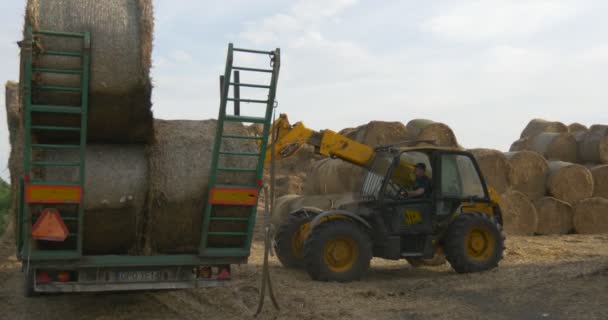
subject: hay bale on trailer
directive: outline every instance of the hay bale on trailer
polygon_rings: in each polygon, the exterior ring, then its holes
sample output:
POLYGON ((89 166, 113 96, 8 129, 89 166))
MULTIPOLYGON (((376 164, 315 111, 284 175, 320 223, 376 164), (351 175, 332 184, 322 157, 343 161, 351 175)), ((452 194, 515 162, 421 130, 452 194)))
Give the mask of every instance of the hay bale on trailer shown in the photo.
POLYGON ((511 167, 510 176, 509 180, 513 189, 526 195, 529 199, 534 200, 544 196, 546 191, 546 178, 548 170, 548 165, 546 160, 536 152, 523 150, 525 151, 512 152, 504 153, 511 167))
POLYGON ((584 234, 608 233, 608 199, 596 197, 587 199, 577 202, 574 206, 574 215, 573 220, 574 228, 577 233, 584 234))
POLYGON ((593 178, 590 171, 585 167, 580 165, 558 161, 549 161, 549 170, 547 182, 547 193, 552 196, 568 203, 574 203, 592 196, 594 187, 593 178))
POLYGON ((470 151, 476 159, 479 165, 485 180, 489 187, 491 187, 499 193, 504 193, 510 188, 510 179, 512 168, 506 156, 501 151, 490 149, 471 149, 470 151))
MULTIPOLYGON (((151 63, 153 21, 152 0, 57 0, 51 1, 27 0, 25 24, 37 29, 67 32, 90 32, 92 41, 91 53, 89 107, 88 122, 88 137, 90 141, 102 143, 141 143, 150 141, 152 137, 151 82, 149 74, 151 63)), ((34 64, 51 68, 76 69, 80 67, 80 58, 42 55, 35 55, 34 64)), ((41 36, 44 51, 52 50, 63 51, 79 51, 83 48, 80 40, 41 36)), ((59 94, 52 92, 41 92, 32 98, 45 104, 66 105, 80 105, 80 95, 59 94)), ((36 76, 35 81, 41 84, 50 83, 54 85, 79 86, 79 76, 43 73, 36 76)), ((63 123, 69 125, 79 121, 78 117, 60 115, 44 114, 33 118, 35 122, 49 121, 55 124, 63 123)))
POLYGON ((573 210, 571 205, 558 199, 551 197, 544 197, 534 201, 538 217, 538 223, 536 231, 536 234, 546 235, 553 234, 565 234, 571 231, 573 227, 573 210))
POLYGON ((504 228, 505 232, 509 235, 533 235, 537 229, 539 221, 535 206, 532 203, 523 193, 514 190, 510 190, 500 196, 503 202, 501 207, 503 216, 504 228))
POLYGON ((553 121, 549 121, 542 119, 536 118, 538 119, 532 119, 527 125, 521 133, 520 138, 533 137, 544 132, 549 133, 564 133, 568 132, 568 127, 561 122, 553 121))
POLYGON ((5 86, 5 103, 7 119, 7 124, 9 133, 10 151, 8 163, 10 174, 10 187, 11 189, 10 204, 8 215, 8 222, 5 237, 13 236, 17 222, 17 211, 19 199, 19 186, 20 180, 23 176, 23 153, 24 139, 23 116, 21 105, 18 83, 9 81, 5 86))
MULTIPOLYGON (((148 192, 147 225, 144 231, 144 253, 190 253, 197 252, 200 240, 202 219, 208 193, 208 184, 217 120, 193 121, 177 121, 155 120, 155 142, 147 148, 150 175, 148 192)), ((256 185, 255 173, 234 173, 232 174, 222 174, 223 179, 218 179, 216 183, 239 185, 256 185)), ((254 157, 242 157, 229 155, 220 157, 219 167, 230 167, 254 168, 257 161, 254 157)), ((237 151, 256 152, 255 143, 249 140, 232 139, 224 141, 223 151, 237 151)), ((247 131, 242 124, 226 124, 224 133, 235 135, 247 135, 247 131)), ((222 241, 228 245, 234 241, 242 241, 236 237, 224 239, 220 236, 219 239, 209 239, 210 243, 214 241, 222 241)), ((223 222, 238 231, 242 231, 244 222, 223 222)), ((234 215, 245 216, 249 214, 248 207, 235 208, 234 215)))
POLYGON ((451 147, 458 147, 458 143, 454 133, 450 127, 445 124, 432 121, 433 120, 421 119, 415 119, 408 122, 406 126, 407 140, 434 141, 434 144, 438 146, 451 147))

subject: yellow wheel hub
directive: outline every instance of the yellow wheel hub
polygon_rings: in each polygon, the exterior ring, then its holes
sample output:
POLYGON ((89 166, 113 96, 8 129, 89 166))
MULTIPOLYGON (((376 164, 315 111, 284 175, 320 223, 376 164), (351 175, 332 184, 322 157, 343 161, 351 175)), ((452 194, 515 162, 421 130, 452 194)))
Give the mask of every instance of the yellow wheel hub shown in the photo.
POLYGON ((302 258, 303 254, 303 244, 310 231, 310 222, 303 224, 298 231, 294 232, 291 238, 291 247, 293 256, 297 258, 302 258))
POLYGON ((338 237, 327 242, 324 251, 324 260, 329 269, 333 272, 345 272, 351 269, 358 257, 359 251, 356 241, 349 237, 338 237))
POLYGON ((465 241, 465 246, 468 257, 474 260, 480 261, 484 261, 492 257, 494 253, 496 244, 495 238, 490 229, 485 227, 480 227, 478 228, 472 228, 466 236, 465 241))

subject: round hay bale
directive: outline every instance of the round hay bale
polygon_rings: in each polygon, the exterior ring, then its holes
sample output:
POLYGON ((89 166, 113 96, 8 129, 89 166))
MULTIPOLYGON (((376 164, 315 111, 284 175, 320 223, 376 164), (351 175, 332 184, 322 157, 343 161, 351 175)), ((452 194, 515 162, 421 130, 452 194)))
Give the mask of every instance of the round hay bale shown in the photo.
POLYGON ((608 199, 596 197, 577 202, 574 206, 574 213, 573 222, 575 231, 580 234, 587 234, 608 233, 608 199))
POLYGON ((297 199, 303 197, 302 195, 289 194, 278 197, 275 201, 274 206, 272 210, 272 223, 275 229, 283 223, 288 215, 294 210, 292 203, 297 199))
POLYGON ((593 178, 590 171, 585 167, 580 165, 558 161, 549 161, 549 172, 547 182, 547 190, 548 194, 558 199, 569 203, 573 203, 591 197, 593 194, 593 178))
MULTIPOLYGON (((144 209, 148 184, 148 165, 145 153, 145 147, 140 145, 88 145, 86 151, 84 207, 85 211, 83 251, 92 254, 117 254, 131 252, 137 247, 138 226, 142 223, 142 214, 144 209)), ((41 171, 45 180, 54 181, 78 181, 78 168, 60 167, 46 168, 41 171)), ((76 162, 80 159, 77 150, 49 150, 44 153, 43 160, 53 162, 76 162)))
POLYGON ((24 139, 23 116, 21 105, 18 83, 8 81, 5 87, 5 103, 6 109, 10 148, 10 152, 8 161, 8 165, 10 173, 10 202, 8 214, 9 221, 5 237, 13 236, 14 232, 14 228, 17 224, 17 213, 19 202, 19 184, 20 180, 23 176, 23 153, 24 139))
POLYGON ((354 201, 357 196, 353 193, 343 193, 339 194, 307 195, 286 195, 278 198, 275 202, 275 207, 272 220, 274 226, 276 227, 282 223, 290 213, 305 207, 312 207, 324 210, 328 210, 337 208, 341 205, 354 201))
POLYGON ((509 149, 510 152, 520 151, 529 149, 529 145, 531 141, 529 138, 521 138, 512 143, 512 144, 509 149))
POLYGON ((572 230, 573 226, 573 210, 571 205, 558 199, 551 197, 544 197, 534 201, 538 217, 538 223, 536 233, 541 235, 560 234, 566 234, 572 230))
POLYGON ((579 142, 579 153, 581 158, 580 160, 585 163, 608 164, 608 131, 599 126, 592 126, 588 132, 580 138, 583 140, 579 142))
POLYGON ((406 126, 407 140, 432 141, 434 145, 448 147, 458 147, 458 143, 454 133, 450 128, 450 127, 444 124, 425 119, 415 119, 408 122, 406 126))
POLYGON ((589 129, 590 132, 598 133, 603 134, 608 134, 608 125, 594 124, 589 129))
POLYGON ((548 165, 546 160, 538 153, 531 151, 519 151, 517 152, 510 152, 505 154, 511 167, 509 180, 513 189, 522 193, 532 200, 537 199, 545 195, 546 189, 546 178, 548 170, 548 165))
POLYGON ((306 179, 303 190, 305 195, 328 194, 337 194, 351 192, 356 192, 360 191, 365 172, 365 169, 339 159, 325 158, 316 162, 306 179))
POLYGON ((601 165, 599 166, 595 166, 590 169, 594 182, 594 186, 593 197, 599 197, 608 198, 608 165, 601 165))
POLYGON ((533 137, 528 145, 528 149, 539 153, 549 160, 556 160, 568 162, 577 162, 577 145, 574 135, 567 133, 544 133, 541 133, 533 137))
POLYGON ((575 122, 568 125, 568 132, 572 133, 579 132, 583 132, 588 130, 588 129, 585 125, 578 123, 575 122))
POLYGON ((406 127, 403 123, 399 122, 372 121, 367 124, 359 126, 355 128, 342 129, 339 133, 346 136, 349 138, 364 144, 374 147, 381 145, 394 144, 408 140, 407 130, 406 127))
POLYGON ((553 121, 549 121, 542 119, 537 118, 530 121, 521 133, 520 138, 533 137, 537 135, 545 132, 550 133, 564 133, 568 132, 568 127, 561 122, 553 121))
POLYGON ((532 203, 522 192, 511 190, 501 195, 502 200, 502 204, 501 208, 502 212, 505 232, 510 235, 532 235, 536 232, 538 224, 538 218, 535 206, 532 203))
MULTIPOLYGON (((91 35, 91 54, 88 119, 88 137, 90 141, 100 143, 135 143, 150 142, 153 132, 153 122, 151 108, 151 83, 150 76, 153 30, 152 0, 57 0, 51 1, 27 0, 25 24, 37 29, 70 32, 79 32, 88 31, 91 35)), ((41 36, 42 50, 80 51, 82 46, 80 39, 41 36)), ((39 92, 33 98, 41 104, 60 105, 80 105, 80 95, 69 95, 50 92, 39 92)), ((76 69, 80 67, 80 59, 65 57, 38 55, 35 62, 39 66, 53 68, 76 69)), ((50 74, 40 74, 35 78, 40 84, 50 83, 54 85, 79 86, 79 77, 72 75, 50 74)), ((50 121, 56 124, 63 122, 70 125, 75 120, 77 125, 80 118, 54 114, 44 114, 32 118, 34 122, 50 121)))
MULTIPOLYGON (((145 237, 145 253, 191 253, 198 252, 201 229, 201 218, 205 207, 208 194, 208 184, 217 120, 195 121, 177 121, 155 120, 155 142, 147 147, 150 174, 148 196, 147 225, 145 237)), ((217 177, 217 184, 256 185, 255 173, 223 173, 217 177)), ((228 167, 253 168, 257 161, 253 157, 222 156, 217 166, 228 167)), ((257 149, 254 143, 248 140, 228 139, 223 141, 223 150, 253 152, 257 149)), ((247 216, 249 212, 248 208, 218 208, 214 214, 218 216, 247 216)), ((209 244, 237 245, 242 241, 243 237, 208 237, 209 244)), ((246 135, 248 131, 240 124, 225 124, 225 134, 246 135)), ((245 231, 246 223, 212 224, 209 229, 229 228, 233 231, 245 231)))
POLYGON ((510 177, 512 169, 506 156, 501 151, 490 149, 473 149, 468 150, 473 154, 477 161, 487 184, 499 193, 503 193, 510 188, 510 177))

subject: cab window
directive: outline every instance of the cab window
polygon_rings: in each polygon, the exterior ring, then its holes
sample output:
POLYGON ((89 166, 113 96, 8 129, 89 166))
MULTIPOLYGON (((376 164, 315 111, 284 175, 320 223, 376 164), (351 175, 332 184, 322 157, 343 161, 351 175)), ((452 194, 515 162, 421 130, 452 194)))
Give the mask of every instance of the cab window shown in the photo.
POLYGON ((441 193, 443 197, 466 198, 477 197, 484 199, 485 195, 479 175, 472 161, 468 156, 455 154, 444 154, 441 158, 441 193))
POLYGON ((432 176, 433 172, 429 156, 422 152, 413 151, 409 152, 405 152, 400 155, 399 163, 393 170, 389 181, 385 190, 385 196, 389 198, 401 199, 400 192, 404 190, 410 191, 413 187, 416 177, 414 171, 414 165, 418 163, 424 163, 426 167, 426 175, 432 182, 432 176))

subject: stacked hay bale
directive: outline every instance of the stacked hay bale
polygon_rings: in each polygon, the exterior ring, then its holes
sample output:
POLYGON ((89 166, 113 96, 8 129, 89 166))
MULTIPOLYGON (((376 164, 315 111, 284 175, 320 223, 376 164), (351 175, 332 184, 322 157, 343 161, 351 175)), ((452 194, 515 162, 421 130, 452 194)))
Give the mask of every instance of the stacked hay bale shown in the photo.
POLYGON ((413 140, 421 141, 419 145, 431 145, 447 147, 458 147, 458 143, 454 133, 450 127, 445 124, 432 121, 433 120, 421 119, 415 119, 408 122, 406 126, 408 140, 413 140))
POLYGON ((573 123, 567 126, 561 123, 537 119, 533 119, 522 132, 520 139, 514 142, 506 155, 513 169, 511 177, 512 188, 525 194, 535 205, 538 217, 536 234, 559 234, 573 231, 578 233, 601 232, 608 232, 608 216, 600 210, 608 211, 607 201, 602 201, 608 197, 608 125, 594 125, 589 128, 579 123, 573 123))

